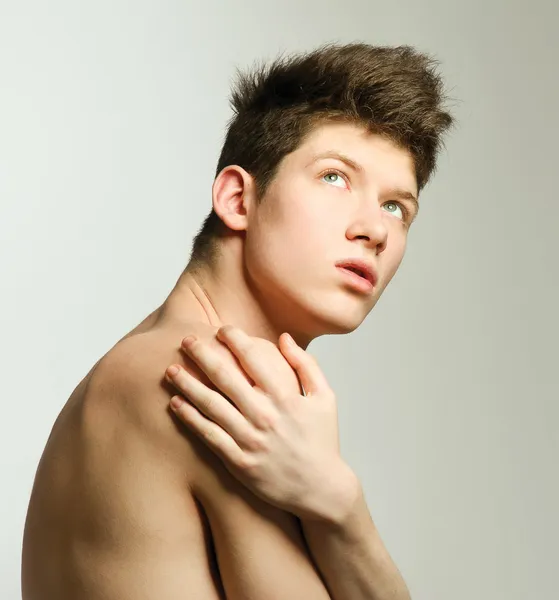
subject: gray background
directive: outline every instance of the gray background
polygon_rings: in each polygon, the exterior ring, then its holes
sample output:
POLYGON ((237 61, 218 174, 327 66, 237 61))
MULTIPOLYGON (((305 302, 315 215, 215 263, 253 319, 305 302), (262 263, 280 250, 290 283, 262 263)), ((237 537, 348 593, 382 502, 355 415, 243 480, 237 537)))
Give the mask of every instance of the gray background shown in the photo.
POLYGON ((54 420, 70 393, 96 360, 166 297, 187 261, 191 239, 210 206, 213 174, 229 112, 227 96, 233 70, 282 51, 305 50, 327 41, 412 44, 439 57, 459 122, 440 160, 438 175, 422 196, 421 214, 410 234, 407 254, 397 275, 363 326, 351 335, 321 338, 311 346, 339 399, 342 453, 361 477, 374 521, 416 600, 506 600, 557 598, 558 481, 558 389, 556 370, 558 322, 557 175, 559 107, 557 13, 551 2, 487 2, 332 0, 232 1, 109 0, 85 1, 39 0, 0 3, 0 261, 1 309, 0 528, 0 598, 10 600, 20 597, 19 569, 23 525, 35 470, 54 420))

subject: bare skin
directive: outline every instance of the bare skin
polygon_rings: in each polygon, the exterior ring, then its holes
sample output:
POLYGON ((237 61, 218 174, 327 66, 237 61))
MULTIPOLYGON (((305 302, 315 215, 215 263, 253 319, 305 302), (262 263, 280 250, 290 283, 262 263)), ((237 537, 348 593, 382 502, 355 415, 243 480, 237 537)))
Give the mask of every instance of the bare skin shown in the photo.
MULTIPOLYGON (((295 598, 302 592, 305 598, 325 599, 329 597, 309 555, 297 518, 259 500, 233 478, 218 459, 169 415, 168 402, 170 395, 163 377, 169 362, 179 362, 206 383, 205 376, 178 350, 181 338, 191 333, 214 340, 228 361, 231 355, 214 337, 218 327, 201 321, 179 322, 157 311, 120 341, 79 384, 56 421, 38 469, 28 513, 24 539, 22 582, 23 600, 62 600, 188 598, 209 600, 226 598, 295 598)), ((286 383, 300 389, 292 373, 286 373, 286 383)))
MULTIPOLYGON (((227 362, 236 360, 214 336, 222 324, 234 324, 259 341, 263 354, 276 350, 280 333, 289 332, 303 350, 316 336, 354 331, 372 309, 396 271, 404 254, 408 229, 416 212, 408 197, 417 195, 413 162, 408 152, 353 125, 339 124, 319 127, 298 149, 286 157, 268 191, 269 201, 257 204, 254 180, 239 166, 226 167, 213 184, 213 207, 230 232, 221 242, 223 254, 211 271, 184 275, 162 307, 149 316, 103 357, 76 389, 56 421, 38 469, 27 518, 23 548, 22 586, 24 600, 149 600, 165 598, 251 600, 297 598, 326 600, 330 597, 310 555, 298 518, 261 500, 234 478, 211 450, 177 420, 169 408, 169 399, 176 391, 165 378, 166 367, 176 362, 215 390, 205 375, 180 350, 181 339, 192 333, 212 342, 227 362), (373 293, 364 295, 348 288, 334 262, 350 257, 362 258, 373 264, 379 276, 373 293), (358 169, 337 156, 339 152, 349 155, 358 169)), ((285 386, 301 391, 295 374, 285 362, 285 386)))

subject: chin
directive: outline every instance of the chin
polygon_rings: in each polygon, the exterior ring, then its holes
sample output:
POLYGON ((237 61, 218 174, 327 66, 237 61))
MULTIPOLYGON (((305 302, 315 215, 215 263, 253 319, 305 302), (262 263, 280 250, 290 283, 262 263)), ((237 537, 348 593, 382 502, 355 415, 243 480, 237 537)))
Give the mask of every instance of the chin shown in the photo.
POLYGON ((302 293, 303 286, 299 286, 297 292, 290 296, 290 302, 286 302, 284 310, 295 318, 289 319, 290 325, 296 331, 302 331, 312 339, 325 335, 339 335, 353 332, 362 324, 372 308, 372 301, 357 295, 352 296, 345 291, 341 294, 337 293, 333 294, 315 290, 302 293))
POLYGON ((348 322, 347 320, 343 322, 332 323, 330 329, 329 334, 338 334, 338 335, 350 333, 354 331, 362 324, 363 320, 356 321, 352 322, 348 322))
POLYGON ((348 310, 348 307, 336 307, 336 310, 330 305, 327 310, 315 311, 313 316, 315 317, 317 326, 318 333, 316 337, 320 335, 336 335, 347 334, 353 332, 362 324, 368 313, 363 310, 348 310))

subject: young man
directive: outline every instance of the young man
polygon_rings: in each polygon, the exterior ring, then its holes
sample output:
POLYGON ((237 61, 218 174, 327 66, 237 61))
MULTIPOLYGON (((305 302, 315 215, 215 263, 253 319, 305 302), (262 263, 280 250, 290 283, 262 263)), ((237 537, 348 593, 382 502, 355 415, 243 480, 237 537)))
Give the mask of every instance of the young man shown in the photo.
POLYGON ((409 228, 417 213, 417 197, 434 170, 441 137, 453 120, 443 108, 442 84, 431 59, 409 48, 383 48, 355 44, 332 45, 276 62, 240 78, 232 99, 234 110, 213 184, 213 209, 194 242, 191 261, 167 300, 105 355, 77 387, 55 423, 37 472, 24 533, 22 583, 24 600, 227 599, 233 600, 409 598, 407 588, 373 526, 355 476, 339 456, 335 400, 322 374, 305 349, 317 336, 352 332, 362 323, 395 273, 403 257, 409 228), (168 402, 178 390, 191 400, 173 413, 168 402), (191 334, 199 341, 183 352, 180 341, 191 334), (176 379, 167 368, 174 362, 182 367, 176 379), (288 349, 286 333, 290 333, 300 348, 288 349))

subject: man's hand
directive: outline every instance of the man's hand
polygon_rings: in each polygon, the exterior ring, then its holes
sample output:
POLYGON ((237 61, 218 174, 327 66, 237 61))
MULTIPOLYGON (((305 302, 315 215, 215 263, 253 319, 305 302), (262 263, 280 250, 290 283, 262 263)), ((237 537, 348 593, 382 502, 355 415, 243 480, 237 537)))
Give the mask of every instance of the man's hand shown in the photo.
POLYGON ((183 349, 223 395, 209 388, 178 365, 169 366, 167 377, 188 401, 181 396, 172 397, 171 405, 176 415, 206 443, 222 460, 230 472, 254 493, 268 502, 301 518, 321 520, 335 524, 341 522, 352 507, 360 490, 359 480, 340 456, 336 399, 315 359, 296 344, 288 334, 281 335, 279 350, 272 344, 273 352, 262 352, 261 339, 251 337, 238 328, 226 326, 217 331, 217 339, 225 344, 239 362, 244 372, 230 361, 226 364, 209 345, 195 338, 183 340, 183 349), (284 384, 286 364, 294 370, 305 391, 306 396, 284 384))

